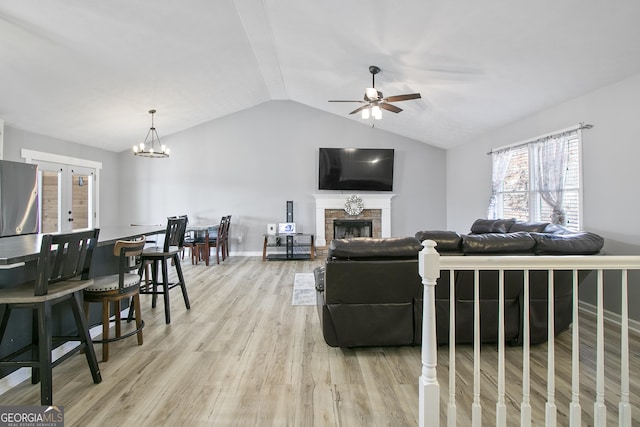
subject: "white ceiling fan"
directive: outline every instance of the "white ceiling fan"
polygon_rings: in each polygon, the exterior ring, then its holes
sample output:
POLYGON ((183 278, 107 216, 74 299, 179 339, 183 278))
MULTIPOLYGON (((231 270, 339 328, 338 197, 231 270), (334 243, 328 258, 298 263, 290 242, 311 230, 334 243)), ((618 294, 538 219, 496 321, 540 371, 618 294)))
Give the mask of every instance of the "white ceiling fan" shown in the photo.
POLYGON ((365 104, 360 107, 350 112, 349 114, 354 114, 362 111, 362 118, 367 119, 371 116, 376 119, 380 119, 382 109, 396 113, 398 113, 404 110, 391 103, 421 98, 420 93, 416 93, 384 97, 382 92, 375 88, 375 75, 381 71, 379 67, 372 65, 368 68, 372 76, 372 87, 365 89, 363 100, 330 100, 327 102, 355 102, 365 104))

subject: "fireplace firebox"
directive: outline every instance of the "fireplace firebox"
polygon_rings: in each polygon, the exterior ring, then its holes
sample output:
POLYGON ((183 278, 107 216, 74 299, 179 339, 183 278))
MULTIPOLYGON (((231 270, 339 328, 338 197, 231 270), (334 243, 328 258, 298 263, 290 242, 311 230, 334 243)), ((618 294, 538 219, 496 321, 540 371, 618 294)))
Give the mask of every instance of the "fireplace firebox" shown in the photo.
POLYGON ((371 220, 333 220, 333 235, 335 239, 340 239, 362 237, 373 237, 373 224, 371 220))

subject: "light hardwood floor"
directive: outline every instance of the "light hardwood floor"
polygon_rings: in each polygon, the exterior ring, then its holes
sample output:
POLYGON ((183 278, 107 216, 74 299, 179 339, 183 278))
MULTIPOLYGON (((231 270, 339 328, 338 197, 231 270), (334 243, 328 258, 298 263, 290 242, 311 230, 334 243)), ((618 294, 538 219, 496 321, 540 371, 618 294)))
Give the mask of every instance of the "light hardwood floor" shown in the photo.
MULTIPOLYGON (((162 302, 153 310, 148 297, 143 295, 144 345, 137 347, 135 337, 111 344, 109 362, 100 363, 103 379, 102 384, 94 385, 83 355, 77 355, 54 369, 54 404, 65 406, 65 426, 150 426, 167 425, 216 426, 415 426, 418 422, 418 379, 421 370, 420 347, 348 349, 331 348, 323 341, 315 306, 291 306, 291 297, 295 272, 311 272, 321 261, 264 262, 255 257, 231 257, 220 264, 191 266, 185 258, 184 269, 192 307, 186 311, 178 288, 172 291, 172 323, 165 326, 162 302)), ((472 348, 460 346, 457 355, 458 378, 457 383, 458 425, 470 425, 469 415, 472 397, 472 348)), ((494 346, 482 346, 483 425, 494 425, 497 355, 494 346)), ((582 385, 583 425, 592 425, 593 400, 594 335, 582 331, 582 385)), ((510 425, 519 424, 522 354, 521 348, 508 348, 507 375, 507 405, 510 425)), ((611 423, 617 420, 617 402, 619 398, 619 338, 614 331, 607 331, 607 386, 608 412, 611 423)), ((546 344, 534 348, 532 359, 532 402, 535 426, 542 424, 546 391, 546 344)), ((567 362, 559 362, 556 370, 558 425, 567 425, 570 373, 567 362)), ((0 396, 0 405, 39 405, 39 388, 26 381, 0 396)), ((639 402, 640 340, 634 335, 631 351, 631 402, 639 402)), ((448 399, 447 347, 439 350, 439 378, 443 403, 448 399)), ((558 356, 566 358, 572 334, 566 331, 556 340, 558 356)), ((634 408, 634 425, 640 423, 638 408, 634 408)), ((589 330, 589 319, 584 319, 582 330, 589 330)), ((446 405, 442 405, 441 420, 444 424, 446 405)))

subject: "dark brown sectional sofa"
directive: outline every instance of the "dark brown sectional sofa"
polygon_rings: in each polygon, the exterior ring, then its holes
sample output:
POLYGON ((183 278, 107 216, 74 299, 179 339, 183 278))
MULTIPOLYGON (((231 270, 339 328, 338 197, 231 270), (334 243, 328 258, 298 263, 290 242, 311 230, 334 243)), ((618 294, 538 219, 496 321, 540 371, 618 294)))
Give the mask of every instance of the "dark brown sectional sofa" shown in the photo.
MULTIPOLYGON (((565 228, 547 223, 524 223, 513 220, 476 220, 467 235, 449 231, 419 231, 415 237, 339 239, 332 241, 325 265, 315 270, 318 315, 325 340, 329 346, 340 347, 415 345, 421 342, 423 286, 418 271, 418 253, 422 248, 421 241, 428 239, 436 241, 438 251, 444 256, 461 256, 511 254, 598 254, 604 242, 600 236, 587 232, 571 232, 565 228)), ((505 339, 512 344, 520 344, 522 340, 523 271, 508 271, 505 276, 505 339)), ((456 343, 471 343, 473 339, 473 271, 456 271, 454 279, 456 290, 456 343)), ((547 339, 547 314, 548 298, 547 271, 531 271, 530 276, 530 338, 532 344, 543 342, 547 339)), ((497 342, 498 275, 496 271, 485 271, 480 274, 480 296, 481 340, 485 342, 497 342)), ((572 301, 571 271, 554 271, 555 332, 559 333, 570 326, 572 301)), ((440 344, 449 343, 449 272, 443 270, 436 289, 436 309, 437 337, 440 344)), ((589 272, 582 272, 578 280, 583 280, 589 272)))

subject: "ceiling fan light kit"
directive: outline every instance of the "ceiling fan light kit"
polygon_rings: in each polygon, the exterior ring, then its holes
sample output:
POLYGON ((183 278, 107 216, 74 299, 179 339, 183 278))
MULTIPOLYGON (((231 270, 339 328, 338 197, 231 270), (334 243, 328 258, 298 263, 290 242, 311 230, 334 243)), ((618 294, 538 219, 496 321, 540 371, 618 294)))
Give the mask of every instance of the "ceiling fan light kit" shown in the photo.
POLYGON ((375 75, 380 72, 380 68, 374 65, 370 65, 369 70, 372 76, 372 87, 365 89, 363 101, 355 100, 329 100, 329 102, 355 102, 365 104, 349 113, 350 114, 361 112, 361 117, 366 120, 370 118, 377 120, 381 119, 382 115, 382 109, 396 113, 403 111, 402 109, 390 103, 422 98, 420 93, 390 96, 385 98, 382 92, 375 88, 375 75))
POLYGON ((382 93, 378 91, 374 88, 366 88, 365 93, 365 100, 368 101, 372 101, 376 100, 383 95, 382 94, 382 93))

